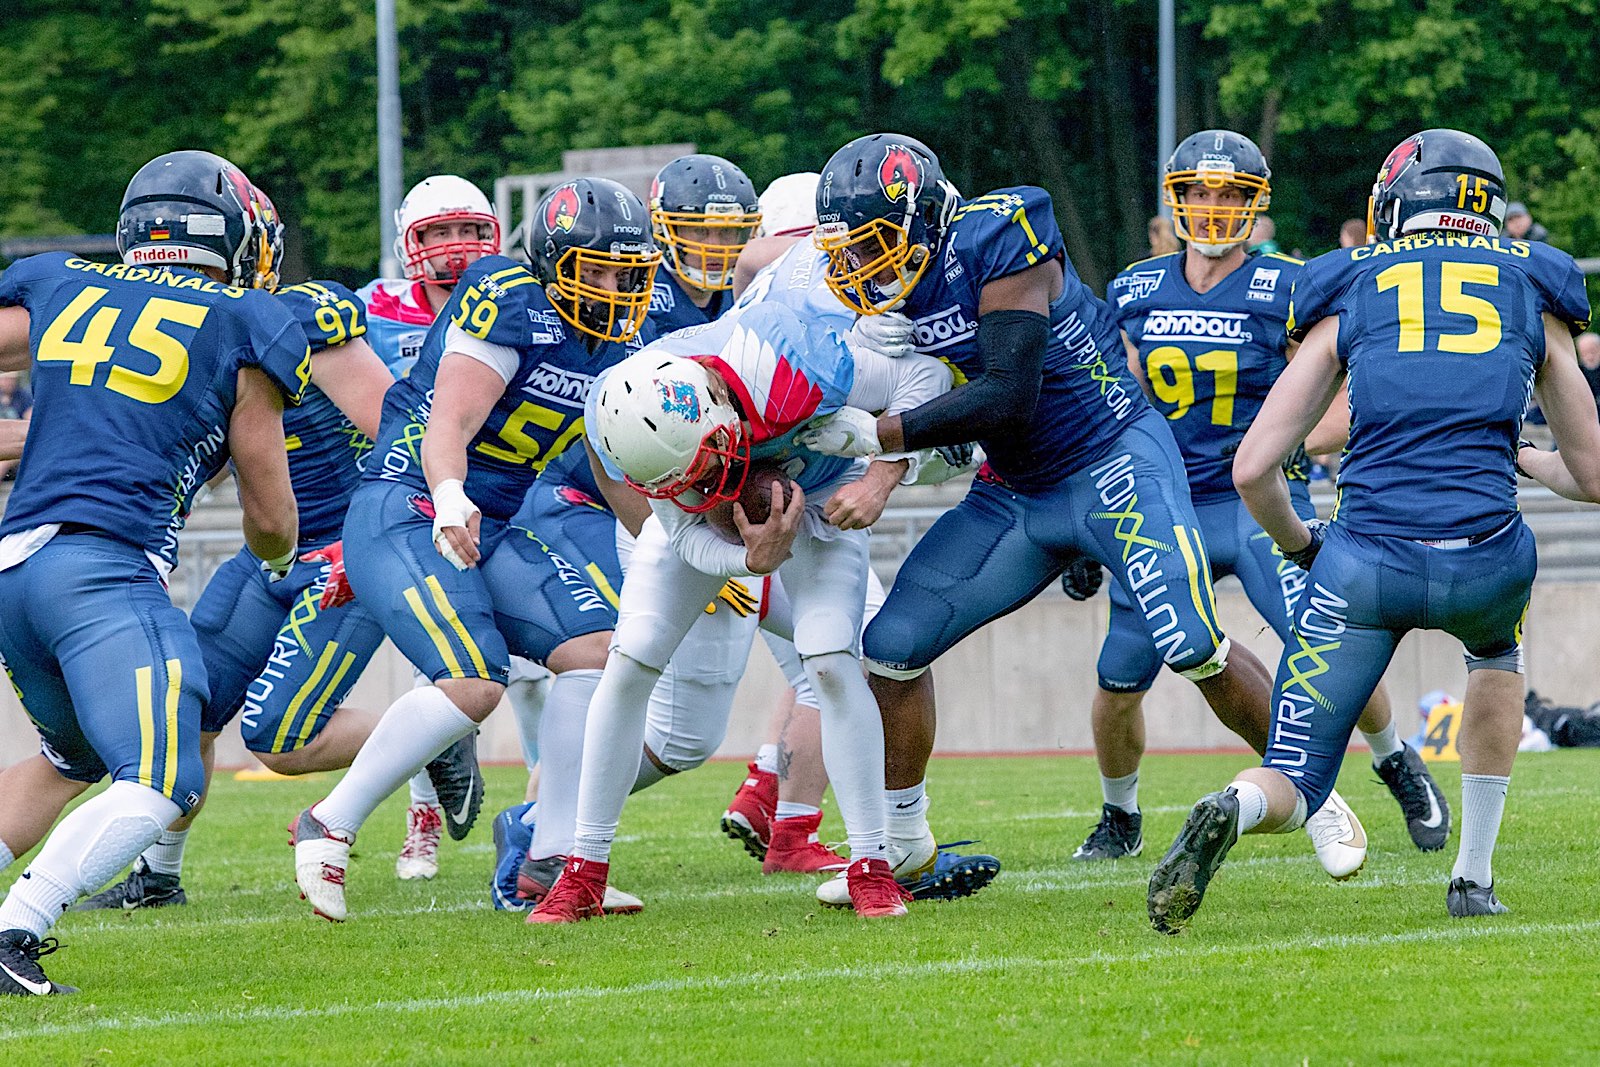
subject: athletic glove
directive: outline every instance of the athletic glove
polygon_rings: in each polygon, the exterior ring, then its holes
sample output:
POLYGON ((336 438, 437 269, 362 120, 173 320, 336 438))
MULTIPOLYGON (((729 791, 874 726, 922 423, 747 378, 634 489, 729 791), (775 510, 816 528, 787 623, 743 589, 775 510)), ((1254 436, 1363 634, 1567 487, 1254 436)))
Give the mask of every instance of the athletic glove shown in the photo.
POLYGON ((348 582, 342 554, 342 539, 322 548, 306 553, 300 557, 301 562, 328 564, 328 573, 319 602, 319 609, 325 611, 351 602, 355 595, 348 582))
POLYGON ((276 583, 286 578, 291 571, 295 560, 295 552, 292 548, 288 553, 276 559, 260 561, 260 568, 267 575, 269 583, 276 583))
POLYGON ((851 329, 846 339, 851 348, 863 348, 890 358, 901 358, 915 353, 914 330, 910 319, 902 314, 891 312, 878 315, 861 316, 851 329))
POLYGON ((1293 552, 1280 549, 1284 558, 1304 571, 1309 571, 1325 540, 1328 523, 1319 519, 1311 519, 1305 523, 1311 538, 1310 543, 1303 548, 1293 552))
POLYGON ((1518 442, 1514 454, 1514 467, 1517 473, 1523 477, 1532 478, 1533 476, 1520 465, 1520 453, 1523 448, 1538 448, 1533 442, 1525 438, 1521 438, 1518 442))
POLYGON ((1062 590, 1072 599, 1078 601, 1084 601, 1094 596, 1102 587, 1104 580, 1104 571, 1100 563, 1089 556, 1080 553, 1075 555, 1061 575, 1062 590))
POLYGON ((877 417, 863 409, 846 406, 829 415, 813 420, 795 438, 800 446, 821 454, 849 458, 872 457, 882 452, 877 433, 877 417))

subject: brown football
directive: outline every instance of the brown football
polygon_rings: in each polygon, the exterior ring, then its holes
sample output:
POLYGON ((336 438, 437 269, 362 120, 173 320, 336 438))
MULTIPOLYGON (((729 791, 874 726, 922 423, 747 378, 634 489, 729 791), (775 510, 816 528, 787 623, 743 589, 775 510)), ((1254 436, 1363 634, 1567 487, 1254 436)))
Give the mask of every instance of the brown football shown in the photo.
POLYGON ((746 518, 751 524, 766 523, 771 513, 776 496, 778 508, 786 507, 791 498, 794 484, 779 466, 769 464, 752 466, 737 500, 743 508, 746 518))

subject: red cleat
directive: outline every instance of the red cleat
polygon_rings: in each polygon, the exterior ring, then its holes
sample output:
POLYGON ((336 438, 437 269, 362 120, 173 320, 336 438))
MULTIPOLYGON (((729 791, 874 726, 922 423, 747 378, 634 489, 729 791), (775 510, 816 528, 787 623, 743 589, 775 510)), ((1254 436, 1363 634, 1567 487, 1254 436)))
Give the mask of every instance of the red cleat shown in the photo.
POLYGON ((607 883, 609 864, 574 858, 570 859, 555 884, 528 916, 527 923, 570 923, 600 916, 603 912, 607 883))
POLYGON ((852 863, 847 870, 847 882, 850 899, 857 914, 865 918, 902 916, 907 914, 906 903, 914 898, 895 879, 887 862, 879 859, 864 859, 852 863))
POLYGON ((748 764, 748 775, 722 817, 721 828, 727 836, 742 843, 748 853, 756 859, 764 859, 767 855, 778 798, 778 782, 776 773, 760 770, 754 761, 748 764))
POLYGON ((832 873, 847 869, 849 861, 820 842, 817 833, 823 815, 819 812, 812 815, 778 819, 773 822, 769 847, 763 865, 763 874, 788 873, 832 873))

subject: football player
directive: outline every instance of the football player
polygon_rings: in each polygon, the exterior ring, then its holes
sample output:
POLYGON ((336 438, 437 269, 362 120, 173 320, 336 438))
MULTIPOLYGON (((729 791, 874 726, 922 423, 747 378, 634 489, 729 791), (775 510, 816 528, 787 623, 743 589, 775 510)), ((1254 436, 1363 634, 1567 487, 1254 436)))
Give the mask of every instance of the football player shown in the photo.
POLYGON ((652 295, 650 318, 658 336, 714 320, 732 305, 736 261, 762 220, 753 183, 741 169, 728 160, 715 155, 697 154, 678 158, 663 166, 652 181, 649 203, 651 227, 664 258, 652 295))
POLYGON ((1507 196, 1496 153, 1475 136, 1433 128, 1409 137, 1388 155, 1373 186, 1368 223, 1378 242, 1330 252, 1307 264, 1295 286, 1286 329, 1301 347, 1267 398, 1236 454, 1233 476, 1247 507, 1288 558, 1309 573, 1275 682, 1271 742, 1260 767, 1244 771, 1224 790, 1201 797, 1149 882, 1148 911, 1155 929, 1171 933, 1187 925, 1239 834, 1292 831, 1327 800, 1354 723, 1403 636, 1412 629, 1441 629, 1463 642, 1469 672, 1461 739, 1463 794, 1460 850, 1446 892, 1447 911, 1455 918, 1500 913, 1491 863, 1523 717, 1521 632, 1536 567, 1535 539, 1518 512, 1516 493, 1517 434, 1531 391, 1536 391, 1569 469, 1590 494, 1600 489, 1600 426, 1572 344, 1590 316, 1582 275, 1571 257, 1544 244, 1500 239, 1507 196), (1351 414, 1350 441, 1339 474, 1340 505, 1330 526, 1297 515, 1279 466, 1317 422, 1346 376, 1351 414))
POLYGON ((597 382, 591 397, 590 437, 597 454, 609 460, 607 473, 649 496, 654 520, 643 525, 623 588, 613 649, 589 714, 578 802, 578 834, 572 858, 552 891, 529 916, 529 922, 573 922, 598 914, 607 880, 609 851, 635 766, 627 760, 643 736, 648 698, 668 660, 708 600, 730 576, 783 571, 793 607, 794 641, 822 708, 823 750, 850 839, 849 901, 863 917, 900 915, 909 896, 895 883, 884 857, 881 726, 856 653, 866 587, 866 532, 909 463, 905 457, 888 457, 870 470, 796 449, 793 433, 804 423, 849 401, 881 410, 910 407, 950 384, 948 369, 928 358, 891 359, 851 349, 822 319, 803 317, 781 299, 757 300, 739 315, 659 340, 597 382), (774 496, 771 514, 761 524, 750 523, 736 500, 752 462, 782 463, 798 479, 787 501, 774 496), (739 541, 724 540, 704 519, 715 507, 731 513, 739 541), (807 489, 826 504, 805 505, 807 489))
MULTIPOLYGON (((1163 196, 1186 250, 1134 263, 1112 281, 1107 296, 1128 352, 1128 365, 1156 409, 1166 417, 1184 459, 1204 551, 1213 575, 1237 575, 1253 605, 1286 644, 1290 639, 1290 619, 1304 587, 1304 573, 1283 558, 1249 514, 1232 486, 1232 456, 1275 379, 1295 352, 1284 331, 1290 291, 1303 263, 1278 253, 1246 254, 1244 241, 1270 198, 1270 170, 1257 145, 1235 131, 1207 129, 1180 142, 1164 169, 1163 196)), ((1161 668, 1160 654, 1127 588, 1113 583, 1109 629, 1101 649, 1092 719, 1104 801, 1100 822, 1073 855, 1082 861, 1137 855, 1143 846, 1136 785, 1144 741, 1143 698, 1161 668)), ((1359 725, 1373 753, 1374 768, 1401 805, 1413 842, 1426 852, 1443 848, 1449 834, 1449 807, 1418 754, 1398 739, 1385 690, 1376 689, 1359 725)), ((1306 824, 1324 866, 1336 879, 1353 875, 1365 858, 1365 834, 1354 814, 1336 793, 1306 824)), ((1297 453, 1286 471, 1298 515, 1315 519, 1303 454, 1297 453)), ((1308 445, 1314 453, 1333 452, 1342 442, 1346 427, 1335 426, 1308 445)))
MULTIPOLYGON (((470 180, 443 173, 423 179, 409 191, 396 212, 395 258, 401 263, 404 279, 376 279, 357 292, 366 309, 370 343, 397 378, 407 375, 417 359, 425 336, 451 297, 461 276, 477 259, 500 253, 501 228, 486 196, 470 180)), ((430 879, 437 874, 441 828, 447 826, 453 839, 464 838, 476 816, 483 786, 476 759, 475 735, 469 735, 411 779, 406 836, 396 860, 396 876, 403 880, 430 879), (439 776, 448 803, 443 803, 433 777, 439 776)), ((517 657, 507 692, 525 738, 542 705, 541 683, 549 673, 517 657)))
MULTIPOLYGON (((1139 598, 1140 614, 1168 667, 1196 683, 1220 719, 1258 750, 1265 749, 1270 679, 1257 658, 1225 637, 1216 618, 1208 572, 1179 454, 1165 419, 1151 409, 1131 375, 1107 306, 1085 287, 1067 262, 1049 195, 1035 187, 1014 187, 965 201, 945 182, 936 157, 920 143, 897 134, 875 134, 852 141, 828 160, 819 189, 817 243, 829 255, 828 283, 844 301, 868 316, 898 309, 914 322, 918 350, 945 359, 958 371, 957 388, 916 409, 871 420, 848 408, 804 438, 820 451, 857 456, 978 440, 988 457, 968 495, 934 525, 911 552, 863 643, 885 723, 890 830, 896 874, 905 882, 939 873, 942 856, 927 825, 924 777, 936 723, 930 664, 949 647, 982 625, 1023 605, 1054 581, 1077 552, 1096 558, 1139 598)), ((987 872, 946 871, 954 883, 977 886, 987 872)), ((819 898, 839 891, 831 881, 820 888, 819 898)))
POLYGON ((283 402, 297 403, 312 374, 304 334, 281 302, 248 289, 258 254, 248 179, 225 159, 191 150, 157 157, 135 174, 123 199, 117 238, 126 263, 108 266, 61 254, 38 255, 13 265, 0 280, 5 332, 27 323, 36 404, 27 446, 0 532, 0 587, 11 610, 0 622, 0 655, 42 740, 42 751, 63 778, 88 785, 110 774, 110 786, 65 817, 0 905, 0 992, 27 996, 73 992, 47 977, 38 961, 57 947, 46 932, 75 900, 101 886, 200 801, 204 775, 198 737, 207 679, 192 625, 170 602, 165 584, 193 494, 233 455, 248 544, 260 567, 281 581, 294 564, 298 519, 289 480, 282 424, 283 402))
POLYGON ((553 189, 535 209, 535 273, 501 256, 486 256, 466 269, 445 312, 430 330, 417 366, 386 395, 378 442, 351 502, 344 529, 348 583, 404 655, 433 682, 402 695, 385 715, 343 779, 328 796, 301 813, 292 825, 297 883, 316 912, 335 922, 345 919, 344 878, 354 835, 380 801, 434 758, 474 732, 503 696, 513 651, 541 663, 557 675, 547 700, 546 719, 586 705, 604 663, 611 616, 604 599, 557 557, 500 552, 511 519, 541 468, 582 436, 583 397, 594 374, 623 358, 645 323, 651 280, 661 258, 645 226, 644 204, 624 187, 605 179, 578 179, 553 189))
MULTIPOLYGON (((376 620, 356 603, 323 609, 321 599, 331 565, 337 561, 344 513, 375 435, 384 394, 394 378, 364 340, 366 317, 355 295, 335 281, 315 281, 279 288, 277 271, 283 257, 283 224, 269 197, 253 186, 253 239, 257 245, 253 287, 275 293, 300 323, 312 350, 312 382, 301 403, 283 415, 290 477, 300 516, 298 552, 305 563, 284 580, 272 582, 247 548, 216 569, 191 614, 211 692, 201 718, 201 750, 209 788, 215 741, 226 724, 242 712, 241 731, 247 748, 275 773, 291 775, 346 768, 376 723, 378 713, 342 704, 384 636, 376 620)), ((82 909, 154 907, 187 902, 180 878, 187 835, 202 806, 197 805, 139 857, 126 878, 77 905, 82 909)))

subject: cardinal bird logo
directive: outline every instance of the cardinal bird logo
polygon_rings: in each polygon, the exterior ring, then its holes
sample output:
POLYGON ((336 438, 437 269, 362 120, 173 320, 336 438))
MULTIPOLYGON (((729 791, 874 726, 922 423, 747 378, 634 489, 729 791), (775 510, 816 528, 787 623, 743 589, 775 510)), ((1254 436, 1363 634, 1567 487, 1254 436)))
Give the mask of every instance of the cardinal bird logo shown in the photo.
POLYGON ((546 219, 547 229, 554 231, 571 232, 580 210, 581 203, 574 184, 568 184, 557 189, 551 196, 546 209, 546 219))
POLYGON ((921 170, 913 153, 903 145, 890 145, 878 170, 880 184, 888 199, 896 202, 905 199, 914 201, 921 186, 921 170))
POLYGON ((1387 158, 1378 173, 1376 183, 1380 189, 1389 189, 1413 163, 1419 160, 1422 143, 1421 134, 1409 138, 1394 149, 1387 158))

